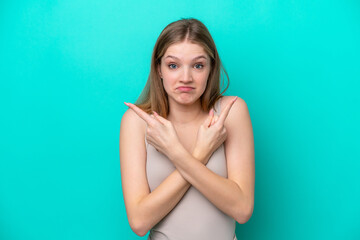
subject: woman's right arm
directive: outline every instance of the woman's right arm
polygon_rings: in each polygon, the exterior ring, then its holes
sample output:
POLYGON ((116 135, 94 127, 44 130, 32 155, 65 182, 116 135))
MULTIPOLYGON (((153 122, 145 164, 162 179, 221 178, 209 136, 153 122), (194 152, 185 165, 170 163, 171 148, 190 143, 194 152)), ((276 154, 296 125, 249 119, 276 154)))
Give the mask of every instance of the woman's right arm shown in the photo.
MULTIPOLYGON (((130 107, 124 114, 121 121, 120 134, 120 157, 121 177, 123 193, 127 215, 131 229, 139 236, 145 236, 149 230, 167 215, 177 204, 191 186, 182 176, 178 170, 174 170, 154 191, 150 192, 146 174, 146 149, 144 137, 146 124, 130 107)), ((194 152, 193 156, 206 165, 208 157, 198 155, 194 152)))

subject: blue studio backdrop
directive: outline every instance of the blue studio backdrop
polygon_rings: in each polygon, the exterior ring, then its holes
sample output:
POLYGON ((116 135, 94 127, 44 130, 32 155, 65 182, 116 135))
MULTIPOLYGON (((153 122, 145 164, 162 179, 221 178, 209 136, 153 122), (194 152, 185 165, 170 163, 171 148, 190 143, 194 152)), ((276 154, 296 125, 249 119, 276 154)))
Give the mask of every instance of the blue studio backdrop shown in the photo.
POLYGON ((0 240, 12 240, 147 239, 133 233, 128 223, 121 186, 119 151, 120 118, 127 109, 123 102, 135 102, 145 85, 149 72, 152 49, 159 34, 168 23, 182 18, 193 17, 203 21, 212 35, 230 79, 230 86, 225 95, 236 95, 245 100, 249 109, 254 131, 256 175, 255 188, 255 207, 251 219, 245 224, 236 224, 237 239, 360 239, 360 193, 359 114, 360 46, 360 2, 355 0, 235 1, 120 1, 110 0, 96 1, 74 0, 18 1, 2 0, 0 4, 0 78, 1 126, 0 165, 0 240))

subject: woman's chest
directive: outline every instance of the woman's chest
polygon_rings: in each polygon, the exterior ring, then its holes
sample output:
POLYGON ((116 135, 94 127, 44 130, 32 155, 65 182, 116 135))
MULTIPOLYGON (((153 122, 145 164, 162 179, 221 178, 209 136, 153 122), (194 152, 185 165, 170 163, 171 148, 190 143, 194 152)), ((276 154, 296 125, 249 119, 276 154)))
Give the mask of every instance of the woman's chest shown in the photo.
MULTIPOLYGON (((152 191, 166 179, 176 168, 169 158, 165 155, 157 151, 151 144, 147 144, 147 149, 146 172, 149 186, 151 191, 152 191)), ((206 167, 215 173, 226 178, 227 178, 227 166, 225 154, 225 148, 223 143, 219 148, 214 151, 206 165, 206 167)), ((174 127, 177 134, 180 142, 191 155, 193 149, 195 148, 197 136, 198 126, 190 127, 174 127)))
POLYGON ((174 127, 177 134, 180 142, 188 152, 192 153, 193 149, 195 148, 197 137, 198 127, 194 126, 190 126, 192 127, 174 127))

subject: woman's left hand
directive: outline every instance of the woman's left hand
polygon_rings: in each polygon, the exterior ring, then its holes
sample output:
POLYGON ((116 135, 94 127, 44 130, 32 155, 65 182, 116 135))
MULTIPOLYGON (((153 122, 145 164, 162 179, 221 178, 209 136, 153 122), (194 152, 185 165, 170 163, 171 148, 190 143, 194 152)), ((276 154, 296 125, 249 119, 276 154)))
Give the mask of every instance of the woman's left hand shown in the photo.
POLYGON ((148 143, 155 147, 157 150, 169 157, 169 153, 173 152, 173 147, 176 147, 180 142, 177 134, 171 122, 154 112, 154 115, 150 115, 145 112, 141 109, 135 105, 131 103, 127 103, 123 102, 130 108, 140 117, 147 123, 146 139, 148 143))

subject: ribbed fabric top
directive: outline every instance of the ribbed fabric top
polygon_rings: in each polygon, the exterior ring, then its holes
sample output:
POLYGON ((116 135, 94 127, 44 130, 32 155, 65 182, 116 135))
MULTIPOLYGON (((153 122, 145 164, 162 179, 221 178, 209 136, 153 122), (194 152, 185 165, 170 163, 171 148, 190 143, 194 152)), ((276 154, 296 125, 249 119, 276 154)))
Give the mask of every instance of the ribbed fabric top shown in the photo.
MULTIPOLYGON (((191 186, 176 206, 156 225, 150 231, 148 240, 231 240, 236 239, 235 232, 235 228, 236 224, 235 220, 221 211, 206 198, 195 188, 191 186)), ((146 172, 149 185, 151 192, 158 186, 176 169, 172 162, 165 155, 158 151, 150 144, 148 144, 145 137, 147 151, 146 172)), ((206 165, 208 169, 221 176, 227 178, 227 169, 224 145, 222 144, 212 155, 206 165)), ((215 103, 214 110, 214 114, 220 115, 220 99, 215 103)))

